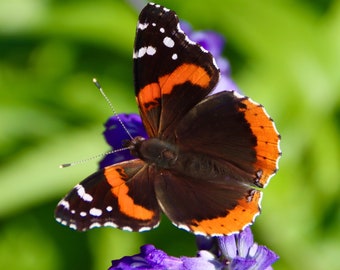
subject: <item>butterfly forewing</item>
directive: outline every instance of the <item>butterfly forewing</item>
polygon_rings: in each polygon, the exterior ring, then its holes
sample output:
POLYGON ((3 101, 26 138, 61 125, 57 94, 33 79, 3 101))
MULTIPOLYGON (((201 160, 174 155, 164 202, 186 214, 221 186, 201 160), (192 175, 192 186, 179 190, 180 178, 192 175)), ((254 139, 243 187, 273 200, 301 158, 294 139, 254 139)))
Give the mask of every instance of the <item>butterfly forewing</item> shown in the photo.
POLYGON ((82 231, 96 227, 106 226, 122 228, 126 230, 135 231, 147 230, 153 228, 158 225, 160 217, 160 210, 155 195, 153 186, 150 182, 153 176, 149 174, 149 170, 143 161, 136 159, 130 161, 119 163, 97 172, 87 178, 75 187, 58 205, 55 214, 58 221, 74 229, 82 231))
POLYGON ((174 125, 196 104, 209 94, 218 81, 219 75, 218 69, 213 62, 212 55, 187 37, 180 28, 179 22, 176 14, 172 11, 160 6, 149 4, 144 8, 139 17, 135 41, 134 58, 135 90, 138 103, 142 119, 150 136, 159 136, 166 138, 172 137, 174 125))

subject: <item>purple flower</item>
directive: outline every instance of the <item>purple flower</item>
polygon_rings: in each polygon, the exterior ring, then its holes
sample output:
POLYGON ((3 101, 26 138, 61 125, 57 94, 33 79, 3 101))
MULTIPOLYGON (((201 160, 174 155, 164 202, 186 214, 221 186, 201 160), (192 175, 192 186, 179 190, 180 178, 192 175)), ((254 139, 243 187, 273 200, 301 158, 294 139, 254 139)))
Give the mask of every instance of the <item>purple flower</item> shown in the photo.
POLYGON ((126 256, 119 260, 112 261, 112 265, 109 270, 149 269, 160 270, 166 269, 181 270, 230 270, 268 270, 272 269, 271 265, 279 258, 276 254, 265 246, 260 246, 253 241, 253 236, 249 226, 241 232, 229 236, 215 237, 211 238, 197 237, 201 249, 196 257, 175 257, 167 255, 164 251, 157 249, 152 245, 145 245, 141 247, 141 253, 131 256, 126 256), (215 251, 208 251, 207 249, 215 251))
POLYGON ((253 241, 253 236, 250 227, 248 226, 240 233, 222 237, 218 237, 218 243, 219 249, 221 253, 221 258, 223 258, 228 265, 228 269, 233 270, 267 270, 272 269, 271 266, 274 262, 278 260, 279 256, 266 247, 259 245, 253 241))
MULTIPOLYGON (((132 137, 141 136, 145 138, 148 137, 140 117, 138 114, 118 114, 117 116, 115 115, 109 118, 105 124, 106 129, 103 134, 107 142, 112 148, 114 150, 123 148, 122 142, 127 139, 131 139, 127 133, 118 119, 119 118, 130 133, 132 137)), ((100 169, 121 161, 129 160, 134 158, 128 150, 124 150, 105 156, 103 160, 100 161, 99 165, 100 169)))
POLYGON ((119 260, 113 260, 112 265, 108 270, 114 270, 145 269, 164 270, 168 269, 177 270, 208 270, 223 269, 222 264, 213 257, 215 256, 207 251, 201 251, 197 257, 183 257, 185 256, 179 258, 167 255, 164 251, 157 249, 152 245, 145 245, 140 248, 141 253, 131 256, 126 256, 119 260))
POLYGON ((210 52, 214 57, 216 61, 217 65, 220 69, 220 79, 214 90, 211 94, 217 93, 218 92, 227 90, 228 91, 234 90, 239 92, 238 88, 230 76, 231 74, 231 70, 230 66, 229 61, 222 56, 223 49, 226 43, 225 38, 221 35, 215 32, 211 31, 192 31, 191 27, 188 23, 181 21, 180 25, 182 29, 191 40, 197 43, 210 52))

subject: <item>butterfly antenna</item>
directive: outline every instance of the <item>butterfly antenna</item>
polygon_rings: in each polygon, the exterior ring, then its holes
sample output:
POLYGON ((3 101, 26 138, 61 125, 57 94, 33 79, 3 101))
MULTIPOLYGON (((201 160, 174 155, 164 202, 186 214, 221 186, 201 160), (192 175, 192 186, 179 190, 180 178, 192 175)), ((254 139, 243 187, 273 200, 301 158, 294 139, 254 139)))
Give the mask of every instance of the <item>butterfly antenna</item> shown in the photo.
POLYGON ((123 148, 117 149, 116 150, 112 150, 108 152, 99 154, 86 159, 81 160, 68 163, 62 164, 58 167, 63 168, 70 167, 75 165, 79 165, 80 164, 85 163, 92 160, 101 158, 107 156, 107 155, 116 153, 122 151, 129 150, 129 148, 127 147, 123 148))
POLYGON ((133 137, 124 124, 120 118, 118 114, 114 108, 111 102, 107 96, 99 83, 96 78, 93 78, 93 82, 98 89, 101 93, 102 95, 105 99, 112 111, 114 116, 116 117, 123 128, 127 134, 130 138, 131 139, 133 139, 133 137))

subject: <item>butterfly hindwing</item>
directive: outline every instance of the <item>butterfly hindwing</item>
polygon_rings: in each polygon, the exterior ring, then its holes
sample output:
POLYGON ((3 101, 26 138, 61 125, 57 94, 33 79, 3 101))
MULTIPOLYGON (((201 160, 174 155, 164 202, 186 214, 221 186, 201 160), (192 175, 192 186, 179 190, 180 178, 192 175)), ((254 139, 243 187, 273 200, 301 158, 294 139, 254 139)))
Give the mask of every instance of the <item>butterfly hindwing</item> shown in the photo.
POLYGON ((226 174, 238 181, 240 185, 245 184, 261 187, 265 186, 271 175, 275 173, 277 169, 277 161, 281 154, 278 144, 280 137, 271 118, 267 114, 262 105, 255 103, 248 98, 235 93, 231 91, 225 91, 210 96, 206 99, 197 105, 187 114, 183 118, 177 125, 175 132, 178 144, 188 151, 194 153, 198 150, 199 154, 204 154, 212 160, 216 162, 222 171, 222 175, 226 174), (192 134, 195 134, 195 140, 192 139, 192 134))
POLYGON ((193 178, 187 175, 176 174, 169 172, 165 172, 156 177, 155 185, 156 193, 163 211, 175 225, 181 228, 197 234, 214 236, 230 234, 236 231, 242 230, 245 226, 251 224, 260 211, 259 204, 262 194, 261 192, 241 184, 236 181, 226 176, 212 179, 202 177, 201 179, 193 178))
POLYGON ((156 193, 162 209, 175 225, 197 234, 212 235, 223 235, 242 230, 246 226, 252 223, 260 211, 260 201, 263 193, 257 189, 265 186, 270 178, 277 170, 277 161, 281 154, 278 145, 280 138, 271 119, 270 119, 262 106, 245 97, 230 91, 224 91, 208 97, 192 108, 177 125, 174 131, 178 148, 178 155, 175 169, 157 175, 156 185, 156 193))

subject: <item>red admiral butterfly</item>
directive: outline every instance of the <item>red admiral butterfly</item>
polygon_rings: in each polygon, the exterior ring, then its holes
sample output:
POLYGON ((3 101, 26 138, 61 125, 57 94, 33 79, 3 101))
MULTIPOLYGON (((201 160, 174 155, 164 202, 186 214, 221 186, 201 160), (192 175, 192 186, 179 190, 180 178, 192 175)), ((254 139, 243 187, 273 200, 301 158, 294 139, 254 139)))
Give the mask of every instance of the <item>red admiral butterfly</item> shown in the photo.
POLYGON ((91 175, 75 187, 58 205, 55 213, 57 221, 74 229, 82 231, 96 227, 111 226, 130 231, 145 231, 158 226, 162 212, 178 227, 197 234, 210 235, 227 235, 241 230, 246 226, 252 223, 260 211, 260 202, 262 194, 259 189, 264 187, 276 172, 280 155, 279 142, 280 138, 272 120, 261 105, 232 91, 225 91, 209 95, 219 80, 219 70, 211 54, 189 39, 180 28, 177 16, 174 12, 162 6, 150 3, 141 11, 137 28, 134 53, 133 52, 136 100, 139 106, 140 114, 150 139, 137 137, 129 142, 129 147, 135 159, 111 165, 91 175))

